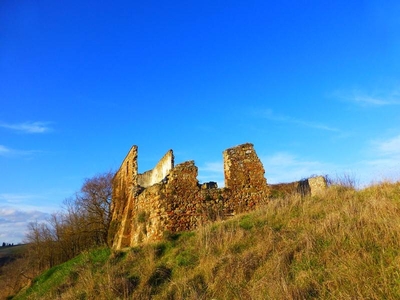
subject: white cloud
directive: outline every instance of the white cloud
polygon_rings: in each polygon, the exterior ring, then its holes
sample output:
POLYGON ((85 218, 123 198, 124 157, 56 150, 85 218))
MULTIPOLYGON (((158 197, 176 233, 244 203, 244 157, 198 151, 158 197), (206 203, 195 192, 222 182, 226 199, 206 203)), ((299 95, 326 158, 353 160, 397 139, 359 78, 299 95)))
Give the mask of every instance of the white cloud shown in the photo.
POLYGON ((278 152, 271 155, 267 156, 260 157, 265 169, 267 181, 272 184, 297 181, 303 178, 309 177, 313 175, 325 175, 335 168, 329 164, 323 163, 322 162, 305 160, 300 159, 294 155, 287 152, 278 152))
POLYGON ((399 156, 400 154, 400 135, 394 137, 384 141, 381 141, 378 145, 378 150, 380 151, 381 155, 392 155, 399 156))
POLYGON ((16 244, 22 242, 25 238, 27 232, 28 224, 35 221, 42 222, 46 221, 51 214, 37 210, 21 210, 6 206, 0 206, 0 242, 12 243, 16 244))
POLYGON ((217 182, 219 188, 224 186, 224 173, 223 164, 220 160, 215 162, 206 162, 203 167, 199 167, 199 174, 198 178, 200 182, 208 182, 212 181, 217 182))
POLYGON ((362 105, 384 106, 387 105, 396 104, 396 102, 389 101, 382 98, 373 97, 364 95, 355 95, 352 99, 353 101, 362 105))
POLYGON ((26 151, 24 150, 18 150, 9 148, 3 145, 0 145, 0 156, 7 157, 24 156, 28 156, 41 151, 31 150, 26 151))
POLYGON ((5 193, 1 193, 0 196, 0 202, 3 202, 13 204, 24 203, 27 201, 38 198, 38 196, 29 194, 15 194, 5 193))
POLYGON ((369 169, 370 174, 374 174, 375 180, 400 180, 400 135, 398 135, 393 137, 377 141, 377 140, 370 142, 370 149, 368 150, 369 154, 372 158, 365 160, 361 162, 369 169))
POLYGON ((24 123, 11 124, 5 123, 0 123, 0 127, 1 127, 21 132, 26 133, 32 134, 37 133, 45 133, 51 131, 51 128, 49 127, 47 122, 26 122, 24 123))
POLYGON ((398 90, 387 91, 371 92, 367 92, 356 89, 352 90, 354 91, 349 92, 337 91, 334 93, 334 97, 338 98, 347 102, 351 102, 365 107, 369 106, 373 106, 375 107, 379 106, 400 105, 400 96, 398 90))
POLYGON ((18 222, 25 222, 28 220, 35 220, 39 219, 43 220, 49 216, 49 213, 44 212, 36 210, 29 210, 25 211, 5 206, 1 206, 3 207, 0 207, 0 219, 2 220, 6 219, 9 221, 13 223, 18 222))
POLYGON ((3 156, 9 154, 11 151, 12 150, 2 145, 0 145, 0 156, 3 156))
POLYGON ((322 130, 326 131, 339 132, 340 130, 336 128, 328 126, 328 125, 316 122, 309 121, 298 119, 288 116, 276 114, 270 109, 267 109, 260 112, 256 112, 256 114, 264 118, 274 121, 280 122, 289 123, 315 129, 322 130))
POLYGON ((37 194, 33 193, 0 193, 0 206, 6 206, 18 210, 26 211, 27 210, 31 211, 33 210, 37 210, 49 213, 59 209, 59 204, 62 202, 57 202, 51 199, 65 199, 67 194, 68 193, 63 193, 51 191, 37 194))
POLYGON ((19 243, 23 241, 27 231, 27 227, 30 222, 43 222, 47 220, 51 214, 57 210, 60 210, 59 204, 50 200, 54 198, 54 193, 50 192, 47 192, 42 194, 18 193, 0 193, 0 245, 2 242, 11 243, 19 243))

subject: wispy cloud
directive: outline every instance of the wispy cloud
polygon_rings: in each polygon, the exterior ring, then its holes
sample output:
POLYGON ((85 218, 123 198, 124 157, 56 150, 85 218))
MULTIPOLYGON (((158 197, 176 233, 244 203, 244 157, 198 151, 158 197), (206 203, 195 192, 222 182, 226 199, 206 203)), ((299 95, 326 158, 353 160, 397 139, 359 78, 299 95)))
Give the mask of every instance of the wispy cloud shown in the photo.
POLYGON ((5 205, 13 208, 19 210, 38 210, 47 212, 51 212, 58 209, 57 204, 53 199, 59 199, 61 200, 66 197, 70 194, 70 192, 58 191, 48 191, 41 193, 0 193, 0 206, 5 205))
POLYGON ((41 151, 33 150, 18 150, 7 147, 3 145, 0 145, 0 158, 1 156, 6 157, 11 157, 28 156, 39 152, 41 151))
POLYGON ((366 173, 370 174, 371 180, 400 180, 400 135, 399 135, 385 139, 371 141, 369 147, 366 151, 370 157, 363 160, 360 163, 366 171, 366 173))
POLYGON ((217 183, 219 187, 223 187, 224 185, 224 175, 223 164, 220 160, 216 162, 207 162, 201 167, 199 167, 199 175, 198 177, 201 182, 207 182, 212 181, 217 182, 217 183))
POLYGON ((0 122, 0 127, 20 132, 25 133, 31 134, 35 134, 46 133, 51 131, 51 129, 48 122, 28 122, 12 124, 8 123, 0 122))
POLYGON ((380 151, 381 155, 383 155, 400 156, 400 135, 393 137, 383 141, 379 142, 378 145, 377 149, 380 151))
POLYGON ((288 152, 278 152, 266 155, 260 157, 265 169, 265 175, 269 183, 273 184, 276 183, 296 181, 314 175, 328 175, 334 178, 346 174, 351 174, 354 178, 360 187, 366 186, 374 182, 385 180, 400 180, 400 134, 383 139, 370 141, 367 148, 362 149, 362 155, 351 163, 345 165, 338 162, 335 163, 304 158, 299 155, 288 152))
POLYGON ((257 114, 262 117, 270 120, 280 122, 289 123, 315 129, 334 132, 339 132, 340 130, 336 128, 321 123, 303 120, 287 116, 274 113, 271 109, 267 109, 262 111, 258 111, 257 114))
POLYGON ((355 89, 350 92, 340 91, 333 92, 333 96, 344 101, 349 102, 365 107, 371 106, 376 107, 383 106, 396 105, 400 105, 400 94, 398 90, 387 91, 373 92, 367 92, 357 89, 355 89))
POLYGON ((263 164, 266 172, 266 176, 269 183, 273 183, 290 182, 300 180, 307 177, 314 175, 324 175, 332 172, 335 167, 331 165, 323 162, 301 159, 295 155, 287 152, 279 152, 266 156, 260 157, 263 164))
POLYGON ((10 154, 8 153, 12 152, 12 150, 2 145, 0 145, 0 156, 4 156, 10 154))
POLYGON ((0 203, 3 202, 3 203, 14 204, 23 203, 32 199, 37 198, 37 195, 27 194, 15 194, 5 193, 1 193, 0 196, 0 203))
POLYGON ((396 168, 400 171, 400 135, 399 135, 383 140, 376 141, 372 141, 372 153, 375 154, 376 159, 370 161, 370 164, 381 165, 386 168, 396 168))

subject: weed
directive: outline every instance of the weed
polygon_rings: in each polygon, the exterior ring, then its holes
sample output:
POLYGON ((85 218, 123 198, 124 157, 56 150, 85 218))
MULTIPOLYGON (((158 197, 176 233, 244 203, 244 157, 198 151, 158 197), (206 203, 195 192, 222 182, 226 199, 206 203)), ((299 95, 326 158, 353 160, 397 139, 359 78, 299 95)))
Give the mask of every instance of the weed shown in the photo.
POLYGON ((137 219, 138 223, 146 223, 149 217, 149 214, 145 211, 140 211, 138 214, 137 219))

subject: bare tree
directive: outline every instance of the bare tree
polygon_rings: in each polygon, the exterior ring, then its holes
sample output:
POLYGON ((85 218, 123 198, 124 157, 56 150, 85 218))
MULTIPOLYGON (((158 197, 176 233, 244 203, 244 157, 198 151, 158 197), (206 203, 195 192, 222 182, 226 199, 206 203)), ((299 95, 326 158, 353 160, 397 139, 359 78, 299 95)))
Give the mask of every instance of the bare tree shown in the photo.
POLYGON ((86 228, 91 231, 95 244, 106 244, 107 240, 108 232, 111 220, 111 214, 110 210, 111 206, 112 190, 112 180, 114 175, 111 171, 106 173, 97 175, 91 178, 85 180, 80 192, 76 197, 76 203, 80 212, 82 212, 85 217, 86 228))
POLYGON ((83 251, 97 246, 106 245, 111 218, 110 210, 112 191, 112 181, 113 175, 110 171, 85 180, 80 191, 72 198, 65 199, 63 212, 53 213, 47 222, 41 223, 35 222, 29 224, 26 238, 27 248, 27 265, 33 273, 37 273, 55 265, 66 261, 76 256, 83 251))

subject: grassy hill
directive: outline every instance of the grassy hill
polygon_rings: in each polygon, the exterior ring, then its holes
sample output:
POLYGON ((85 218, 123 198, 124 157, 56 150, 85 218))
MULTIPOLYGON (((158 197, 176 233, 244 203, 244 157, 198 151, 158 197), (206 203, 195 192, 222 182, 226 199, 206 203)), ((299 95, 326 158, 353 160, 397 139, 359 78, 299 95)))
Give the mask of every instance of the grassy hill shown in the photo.
POLYGON ((12 299, 213 299, 400 299, 400 183, 382 183, 359 191, 341 186, 331 186, 323 196, 303 198, 295 196, 273 201, 268 206, 248 214, 240 215, 228 220, 211 224, 196 231, 179 234, 170 234, 161 242, 113 252, 106 248, 98 249, 80 255, 72 260, 48 270, 12 299))
POLYGON ((25 245, 12 245, 14 246, 10 246, 0 247, 0 268, 4 265, 14 260, 19 257, 20 253, 21 255, 25 248, 25 245))

